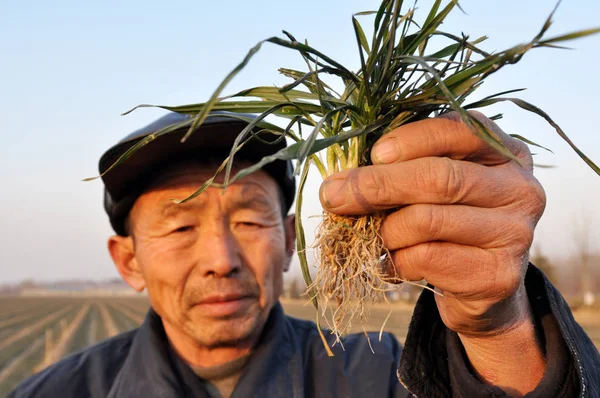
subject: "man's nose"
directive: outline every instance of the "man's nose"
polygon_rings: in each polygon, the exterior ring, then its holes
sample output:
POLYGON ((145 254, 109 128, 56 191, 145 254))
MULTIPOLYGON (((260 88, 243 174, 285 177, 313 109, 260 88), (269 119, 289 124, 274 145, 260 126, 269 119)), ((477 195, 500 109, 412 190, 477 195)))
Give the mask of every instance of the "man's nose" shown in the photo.
POLYGON ((231 276, 239 272, 242 266, 242 257, 239 245, 232 232, 226 223, 221 220, 211 223, 201 235, 200 249, 203 253, 200 252, 202 272, 204 276, 222 277, 231 276))

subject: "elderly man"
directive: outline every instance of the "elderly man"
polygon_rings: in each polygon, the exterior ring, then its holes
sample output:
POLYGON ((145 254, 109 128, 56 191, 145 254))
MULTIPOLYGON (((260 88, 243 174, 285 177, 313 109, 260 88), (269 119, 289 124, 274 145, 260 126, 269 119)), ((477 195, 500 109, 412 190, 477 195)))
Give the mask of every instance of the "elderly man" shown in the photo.
MULTIPOLYGON (((363 334, 344 338, 344 352, 337 344, 334 358, 326 355, 314 323, 286 317, 278 300, 294 248, 294 215, 287 215, 296 191, 290 162, 277 161, 231 185, 224 193, 214 185, 192 201, 177 205, 172 198, 183 199, 212 177, 244 123, 223 113, 212 115, 185 145, 178 142, 189 124, 185 115, 169 114, 110 148, 99 161, 101 173, 133 145, 168 125, 175 125, 174 132, 156 139, 102 177, 106 188, 105 207, 116 235, 109 238, 108 248, 121 277, 137 291, 147 290, 152 306, 143 325, 67 358, 24 382, 10 397, 408 397, 431 397, 568 396, 597 396, 600 392, 600 355, 574 319, 560 294, 528 260, 528 250, 545 204, 544 192, 532 173, 532 158, 526 146, 503 133, 495 124, 478 114, 504 141, 522 164, 505 159, 476 137, 452 114, 406 125, 382 137, 372 151, 373 166, 334 174, 321 185, 320 196, 324 208, 338 214, 357 214, 393 208, 380 231, 391 254, 396 273, 408 280, 428 280, 443 296, 424 291, 417 304, 403 350, 391 335, 371 338, 374 354, 363 334)), ((238 154, 238 169, 286 146, 263 132, 261 139, 252 138, 238 154)))

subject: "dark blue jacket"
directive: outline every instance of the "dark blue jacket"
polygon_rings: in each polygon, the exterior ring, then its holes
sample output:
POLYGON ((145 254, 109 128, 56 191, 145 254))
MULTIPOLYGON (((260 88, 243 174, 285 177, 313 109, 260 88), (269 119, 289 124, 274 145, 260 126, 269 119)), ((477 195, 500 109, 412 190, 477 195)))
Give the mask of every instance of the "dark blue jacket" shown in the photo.
MULTIPOLYGON (((424 291, 417 303, 403 352, 393 336, 384 334, 382 341, 375 335, 371 335, 372 353, 364 334, 347 336, 344 341, 345 352, 336 344, 334 358, 327 357, 314 323, 285 316, 279 304, 273 309, 259 342, 233 393, 232 398, 269 397, 408 397, 414 394, 420 397, 505 397, 500 389, 480 383, 471 373, 458 337, 443 326, 432 293, 424 291)), ((9 397, 13 398, 28 397, 208 397, 203 381, 170 349, 160 318, 151 310, 140 328, 117 336, 69 357, 23 382, 9 397)), ((538 388, 528 396, 534 397, 600 397, 600 354, 573 318, 568 307, 558 292, 535 267, 530 267, 526 277, 527 291, 543 335, 548 369, 538 388)))

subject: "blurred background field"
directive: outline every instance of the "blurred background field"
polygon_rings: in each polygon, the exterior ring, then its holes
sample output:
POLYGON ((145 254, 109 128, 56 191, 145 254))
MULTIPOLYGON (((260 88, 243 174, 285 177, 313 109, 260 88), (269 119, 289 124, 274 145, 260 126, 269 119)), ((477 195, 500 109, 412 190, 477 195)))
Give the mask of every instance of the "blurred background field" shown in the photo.
MULTIPOLYGON (((6 396, 19 382, 62 358, 109 337, 134 328, 142 323, 149 306, 148 298, 142 296, 123 295, 119 296, 93 296, 94 291, 72 293, 68 296, 56 293, 49 295, 34 295, 30 289, 27 296, 12 296, 0 297, 0 397, 6 396)), ((371 315, 364 329, 378 332, 391 310, 391 315, 385 324, 384 330, 395 334, 402 343, 405 339, 413 308, 413 298, 409 294, 394 297, 398 300, 389 304, 375 305, 371 307, 371 315)), ((596 347, 600 347, 600 307, 589 306, 574 309, 574 315, 595 343, 596 347)), ((315 310, 302 299, 286 297, 281 300, 287 314, 295 317, 314 320, 315 310)), ((362 327, 358 323, 354 325, 355 332, 362 332, 362 327)), ((289 284, 286 294, 295 293, 289 290, 289 284)))
MULTIPOLYGON (((0 159, 0 266, 0 397, 4 397, 18 382, 60 358, 122 331, 137 327, 148 309, 147 297, 131 295, 132 290, 121 281, 106 249, 106 238, 113 233, 102 209, 103 187, 99 181, 83 184, 80 179, 97 174, 97 158, 123 136, 162 115, 162 111, 146 109, 123 118, 120 114, 140 102, 180 104, 206 100, 220 80, 260 40, 286 30, 331 54, 338 62, 360 66, 350 18, 353 12, 377 8, 381 0, 307 1, 300 7, 274 0, 260 1, 260 23, 256 23, 257 2, 235 1, 224 11, 221 2, 186 1, 173 8, 162 3, 136 0, 119 3, 117 13, 113 2, 64 2, 0 2, 0 45, 4 54, 1 104, 3 155, 0 159)), ((553 150, 554 154, 534 148, 536 164, 559 166, 555 168, 536 168, 535 174, 546 190, 548 200, 544 216, 537 226, 531 261, 544 271, 571 305, 577 318, 598 347, 600 343, 600 215, 600 180, 543 121, 505 105, 493 109, 506 116, 498 123, 505 132, 520 134, 553 150)), ((481 88, 480 97, 511 88, 528 87, 521 97, 545 109, 594 161, 600 162, 597 110, 600 81, 589 72, 600 62, 600 35, 573 43, 574 51, 564 52, 546 49, 531 53, 516 67, 507 69, 481 88)), ((506 0, 501 8, 484 1, 461 0, 462 9, 444 23, 446 30, 466 33, 472 38, 489 35, 488 49, 501 49, 523 42, 536 34, 556 2, 506 0)), ((304 69, 304 61, 267 45, 239 78, 232 82, 228 94, 249 86, 286 83, 273 65, 304 69)), ((378 331, 391 308, 393 312, 384 328, 404 340, 418 290, 404 289, 390 297, 394 304, 373 308, 367 329, 378 331)), ((549 34, 556 35, 598 25, 600 2, 596 0, 562 2, 549 34)), ((287 276, 285 308, 290 315, 313 320, 316 312, 299 297, 302 286, 297 258, 287 276)), ((321 208, 317 194, 321 180, 313 174, 306 185, 315 195, 304 198, 303 222, 308 233, 317 227, 321 208)))

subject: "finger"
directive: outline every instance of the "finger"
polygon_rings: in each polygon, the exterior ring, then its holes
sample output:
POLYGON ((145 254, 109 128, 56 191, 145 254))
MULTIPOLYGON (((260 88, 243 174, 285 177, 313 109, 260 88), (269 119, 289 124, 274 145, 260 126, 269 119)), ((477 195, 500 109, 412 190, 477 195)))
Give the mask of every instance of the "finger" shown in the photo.
MULTIPOLYGON (((437 156, 448 157, 454 159, 467 160, 487 165, 494 165, 507 163, 511 160, 500 154, 479 137, 475 136, 469 127, 462 122, 459 115, 454 112, 438 117, 407 124, 392 131, 380 138, 373 148, 371 154, 373 164, 386 164, 405 161, 422 157, 437 156)), ((473 116, 487 127, 521 162, 529 171, 532 167, 531 156, 527 145, 503 132, 495 123, 478 112, 470 112, 473 116)))
POLYGON ((429 242, 391 252, 391 260, 397 277, 406 280, 416 281, 424 279, 442 292, 448 292, 465 300, 483 300, 490 297, 509 296, 517 289, 524 272, 523 261, 517 256, 506 261, 512 255, 503 251, 496 252, 474 247, 445 242, 429 242))
POLYGON ((457 203, 489 208, 507 205, 513 203, 520 189, 530 189, 535 183, 533 177, 520 172, 515 167, 501 168, 486 167, 475 163, 444 158, 428 157, 387 165, 368 166, 339 172, 326 179, 320 188, 320 199, 325 209, 338 214, 362 214, 417 203, 450 204, 457 203))
POLYGON ((459 205, 441 205, 418 204, 405 207, 387 216, 382 225, 381 234, 386 248, 391 251, 405 248, 432 241, 442 241, 488 249, 503 248, 509 247, 513 250, 526 252, 533 239, 534 221, 511 213, 507 214, 506 210, 488 209, 459 205))

